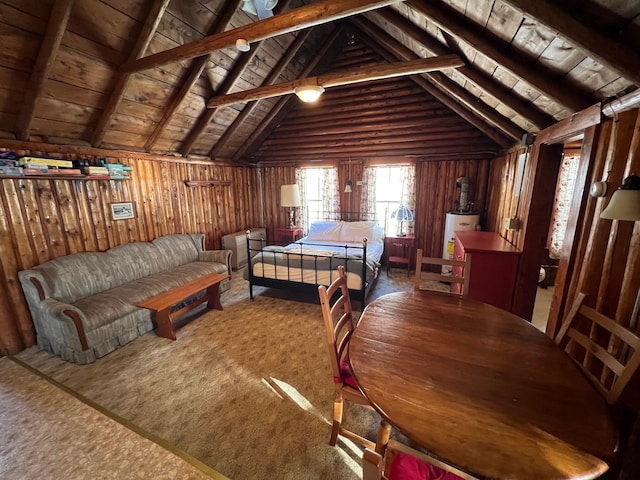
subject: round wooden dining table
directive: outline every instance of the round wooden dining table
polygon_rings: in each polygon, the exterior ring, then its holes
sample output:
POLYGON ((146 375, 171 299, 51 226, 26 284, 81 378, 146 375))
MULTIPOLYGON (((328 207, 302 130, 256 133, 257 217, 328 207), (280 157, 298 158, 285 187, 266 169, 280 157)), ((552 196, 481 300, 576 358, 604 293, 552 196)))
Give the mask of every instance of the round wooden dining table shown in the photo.
POLYGON ((350 341, 349 358, 353 374, 362 391, 377 411, 402 433, 429 452, 473 475, 494 479, 595 479, 610 467, 617 444, 617 431, 607 404, 563 351, 547 336, 523 319, 494 306, 444 293, 419 291, 387 294, 373 301, 365 309, 350 341))

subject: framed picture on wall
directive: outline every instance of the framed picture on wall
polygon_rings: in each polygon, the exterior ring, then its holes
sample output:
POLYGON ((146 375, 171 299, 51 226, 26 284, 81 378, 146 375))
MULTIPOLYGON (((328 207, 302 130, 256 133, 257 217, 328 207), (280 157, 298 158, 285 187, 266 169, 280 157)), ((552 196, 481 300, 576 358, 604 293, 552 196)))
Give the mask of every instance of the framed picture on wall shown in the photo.
POLYGON ((131 202, 125 202, 123 203, 110 203, 113 221, 114 220, 130 219, 134 218, 134 214, 133 205, 131 202))

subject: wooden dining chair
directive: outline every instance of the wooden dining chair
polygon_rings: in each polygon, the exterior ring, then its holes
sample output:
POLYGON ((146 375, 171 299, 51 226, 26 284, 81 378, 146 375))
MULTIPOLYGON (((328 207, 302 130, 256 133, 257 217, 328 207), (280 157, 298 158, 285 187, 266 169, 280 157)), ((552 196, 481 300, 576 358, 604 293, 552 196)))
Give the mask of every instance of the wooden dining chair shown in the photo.
POLYGON ((318 289, 322 311, 333 376, 334 390, 333 424, 329 444, 335 446, 339 434, 365 447, 382 451, 383 445, 387 443, 390 435, 390 425, 383 420, 375 444, 369 440, 357 434, 346 429, 342 426, 343 404, 345 400, 371 408, 370 404, 361 392, 351 373, 348 361, 347 348, 354 329, 353 312, 349 296, 346 277, 343 266, 338 266, 338 277, 329 287, 321 286, 318 289))
POLYGON ((464 297, 468 296, 470 266, 471 258, 468 254, 464 260, 445 259, 434 257, 424 257, 422 248, 417 250, 416 260, 414 286, 414 291, 425 290, 422 286, 422 281, 424 280, 451 283, 450 292, 464 297), (451 266, 452 270, 451 274, 442 274, 442 266, 451 266), (438 272, 423 270, 423 266, 434 266, 438 266, 438 272))
POLYGON ((625 388, 640 365, 640 339, 637 335, 608 317, 588 306, 584 305, 586 294, 580 293, 572 306, 555 339, 555 343, 562 347, 611 406, 617 403, 625 388))
POLYGON ((383 455, 366 448, 363 455, 363 480, 422 480, 426 479, 449 480, 476 480, 478 479, 434 457, 392 439, 388 442, 383 455))

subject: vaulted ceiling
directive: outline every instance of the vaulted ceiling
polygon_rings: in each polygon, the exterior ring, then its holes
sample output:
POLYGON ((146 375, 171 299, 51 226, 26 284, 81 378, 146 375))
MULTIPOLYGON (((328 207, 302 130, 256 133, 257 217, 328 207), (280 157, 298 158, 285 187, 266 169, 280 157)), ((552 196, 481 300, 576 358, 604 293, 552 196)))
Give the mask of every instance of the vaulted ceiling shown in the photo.
POLYGON ((538 131, 589 106, 634 92, 640 85, 640 3, 636 0, 569 0, 321 1, 279 0, 273 17, 261 20, 243 11, 239 0, 0 0, 0 32, 4 44, 0 52, 0 138, 36 141, 245 162, 305 161, 350 158, 458 157, 486 158, 519 141, 524 133, 538 131), (461 66, 344 85, 332 83, 316 104, 302 104, 293 94, 278 95, 312 76, 321 80, 366 78, 380 66, 454 54, 461 66), (238 37, 250 41, 251 50, 244 54, 234 47, 238 37))

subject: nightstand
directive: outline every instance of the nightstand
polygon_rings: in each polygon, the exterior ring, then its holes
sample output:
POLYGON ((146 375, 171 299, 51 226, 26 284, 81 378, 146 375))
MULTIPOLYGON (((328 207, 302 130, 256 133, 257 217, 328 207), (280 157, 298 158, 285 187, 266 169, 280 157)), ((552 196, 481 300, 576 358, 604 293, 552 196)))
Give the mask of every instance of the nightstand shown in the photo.
POLYGON ((410 273, 413 262, 413 249, 415 240, 414 235, 407 235, 405 236, 387 236, 385 239, 385 254, 387 266, 387 275, 388 275, 391 264, 399 264, 406 265, 407 271, 407 276, 410 273))
POLYGON ((276 241, 287 243, 292 243, 298 240, 302 237, 302 230, 300 227, 288 228, 283 227, 279 227, 275 229, 276 241))

